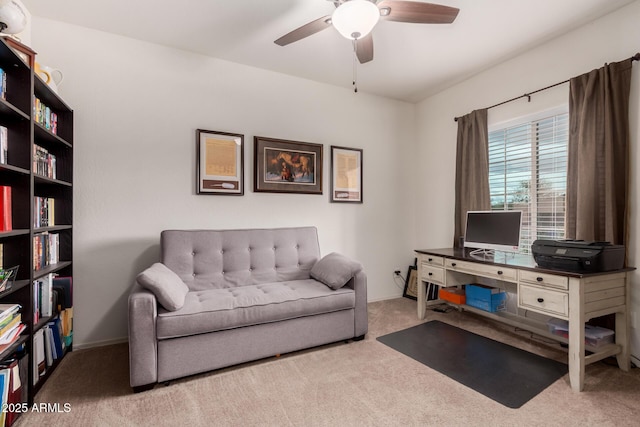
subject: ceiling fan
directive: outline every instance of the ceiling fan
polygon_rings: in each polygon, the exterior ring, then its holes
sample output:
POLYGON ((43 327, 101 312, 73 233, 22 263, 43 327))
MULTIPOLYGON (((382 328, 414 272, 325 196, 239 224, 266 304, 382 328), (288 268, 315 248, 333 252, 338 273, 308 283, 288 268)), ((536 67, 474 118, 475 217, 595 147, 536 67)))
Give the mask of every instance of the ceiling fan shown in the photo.
POLYGON ((379 19, 409 23, 436 24, 445 24, 452 23, 458 15, 459 9, 443 5, 413 1, 391 0, 326 0, 333 2, 336 8, 333 14, 322 17, 308 23, 286 34, 274 42, 282 47, 314 34, 331 26, 335 27, 341 35, 348 39, 354 40, 354 50, 359 62, 363 64, 373 60, 373 39, 371 33, 379 19))

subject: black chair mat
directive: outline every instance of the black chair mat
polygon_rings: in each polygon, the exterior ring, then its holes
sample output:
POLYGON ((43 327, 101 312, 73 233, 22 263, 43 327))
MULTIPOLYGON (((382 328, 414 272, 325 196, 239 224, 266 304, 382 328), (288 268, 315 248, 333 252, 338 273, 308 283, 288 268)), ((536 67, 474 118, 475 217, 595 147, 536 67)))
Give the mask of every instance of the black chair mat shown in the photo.
POLYGON ((377 338, 377 340, 501 404, 510 408, 520 407, 569 371, 567 365, 508 345, 438 321, 431 321, 377 338))

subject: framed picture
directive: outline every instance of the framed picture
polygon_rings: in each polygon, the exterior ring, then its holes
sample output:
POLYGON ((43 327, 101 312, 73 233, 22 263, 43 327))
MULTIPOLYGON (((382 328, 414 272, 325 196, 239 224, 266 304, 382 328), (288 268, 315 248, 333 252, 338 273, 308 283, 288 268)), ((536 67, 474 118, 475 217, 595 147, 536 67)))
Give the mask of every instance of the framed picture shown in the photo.
POLYGON ((243 171, 244 157, 244 136, 240 134, 220 132, 198 129, 196 133, 197 147, 197 178, 197 194, 226 195, 244 195, 244 175, 243 171))
POLYGON ((34 68, 35 57, 36 53, 29 47, 25 45, 10 36, 2 37, 8 47, 9 46, 30 68, 34 68))
POLYGON ((359 149, 333 146, 331 146, 331 185, 330 202, 363 203, 363 177, 362 158, 363 150, 359 149))
POLYGON ((318 144, 283 140, 256 136, 254 140, 254 192, 322 194, 323 145, 318 144))
POLYGON ((409 267, 406 275, 403 296, 417 301, 417 268, 415 265, 409 267))

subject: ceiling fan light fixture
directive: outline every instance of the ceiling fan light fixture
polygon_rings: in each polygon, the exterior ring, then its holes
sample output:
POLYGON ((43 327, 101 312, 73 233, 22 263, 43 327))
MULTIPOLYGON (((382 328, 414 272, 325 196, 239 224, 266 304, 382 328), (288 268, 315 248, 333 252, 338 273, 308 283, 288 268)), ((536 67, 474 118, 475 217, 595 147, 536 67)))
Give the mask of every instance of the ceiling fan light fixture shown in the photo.
POLYGON ((375 4, 367 0, 351 0, 343 3, 335 10, 332 16, 332 24, 341 35, 348 39, 360 39, 370 33, 377 23, 380 17, 380 12, 375 4))
POLYGON ((0 32, 7 34, 15 34, 20 32, 27 26, 27 16, 22 5, 17 2, 9 0, 0 0, 0 32))

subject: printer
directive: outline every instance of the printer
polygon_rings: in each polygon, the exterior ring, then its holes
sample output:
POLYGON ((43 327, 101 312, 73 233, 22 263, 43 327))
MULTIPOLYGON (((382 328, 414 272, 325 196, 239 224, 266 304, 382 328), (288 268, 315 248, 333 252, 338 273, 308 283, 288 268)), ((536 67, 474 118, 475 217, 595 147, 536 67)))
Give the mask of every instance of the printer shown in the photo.
POLYGON ((616 270, 623 268, 625 256, 625 247, 621 245, 614 245, 609 242, 588 241, 580 240, 535 240, 532 245, 531 250, 538 267, 580 273, 595 273, 616 270))

